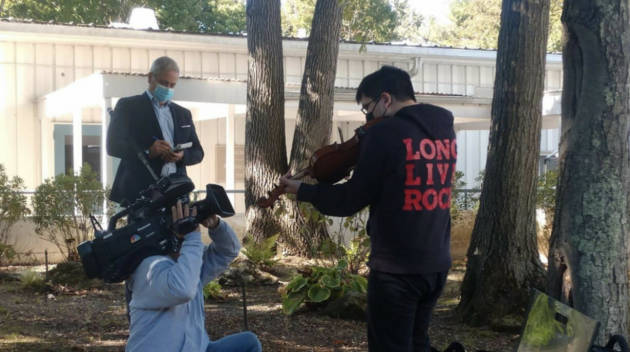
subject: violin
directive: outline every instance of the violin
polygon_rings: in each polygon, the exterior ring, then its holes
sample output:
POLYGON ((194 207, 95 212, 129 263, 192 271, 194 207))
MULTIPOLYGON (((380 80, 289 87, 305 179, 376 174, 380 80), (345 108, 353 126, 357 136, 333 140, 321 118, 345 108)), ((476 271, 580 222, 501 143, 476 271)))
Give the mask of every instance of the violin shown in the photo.
MULTIPOLYGON (((321 183, 335 183, 348 176, 358 161, 360 141, 363 136, 367 133, 367 129, 377 123, 383 120, 384 117, 372 119, 365 124, 357 128, 353 137, 345 142, 327 145, 315 151, 309 160, 309 166, 299 171, 294 175, 290 176, 290 179, 298 179, 307 176, 309 176, 321 183)), ((279 197, 285 193, 284 187, 280 185, 276 185, 272 190, 268 192, 268 196, 260 198, 256 203, 259 207, 264 208, 271 207, 279 197)))

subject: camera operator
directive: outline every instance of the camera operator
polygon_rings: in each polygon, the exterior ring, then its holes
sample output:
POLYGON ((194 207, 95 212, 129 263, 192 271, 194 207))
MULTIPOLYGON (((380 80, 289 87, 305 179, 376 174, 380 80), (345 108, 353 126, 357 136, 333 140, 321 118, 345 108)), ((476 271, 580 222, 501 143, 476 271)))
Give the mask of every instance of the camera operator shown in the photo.
MULTIPOLYGON (((130 305, 130 335, 125 351, 197 351, 201 352, 220 351, 231 351, 254 352, 263 351, 257 336, 250 332, 243 332, 227 336, 211 342, 205 328, 203 287, 227 268, 228 264, 239 254, 240 244, 234 232, 227 223, 212 215, 201 223, 208 228, 212 243, 205 249, 201 239, 201 234, 198 228, 190 233, 176 235, 182 240, 179 252, 169 255, 158 255, 145 258, 128 280, 128 286, 133 293, 130 305)), ((172 208, 173 222, 189 216, 188 204, 183 206, 179 201, 172 208)), ((196 216, 196 208, 193 208, 189 215, 196 216)))

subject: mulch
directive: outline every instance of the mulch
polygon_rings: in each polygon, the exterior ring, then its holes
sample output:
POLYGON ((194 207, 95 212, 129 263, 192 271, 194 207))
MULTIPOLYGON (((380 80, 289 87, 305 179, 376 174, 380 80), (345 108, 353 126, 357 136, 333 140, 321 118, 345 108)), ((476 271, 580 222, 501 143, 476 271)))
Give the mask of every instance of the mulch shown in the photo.
MULTIPOLYGON (((124 302, 123 286, 119 284, 108 284, 99 289, 83 290, 61 289, 57 288, 50 293, 35 293, 22 290, 19 281, 6 278, 15 276, 0 275, 0 351, 123 351, 128 334, 124 302)), ((265 351, 367 351, 366 324, 362 321, 344 320, 325 316, 315 312, 302 310, 290 317, 282 313, 281 300, 277 285, 264 286, 248 286, 247 291, 248 312, 247 316, 248 328, 259 336, 265 351)), ((436 308, 430 330, 433 345, 443 350, 451 341, 459 341, 470 351, 481 349, 492 351, 511 351, 518 340, 518 335, 493 331, 487 328, 470 327, 461 323, 453 312, 458 302, 459 273, 455 269, 436 308)), ((244 329, 241 289, 237 287, 225 287, 224 291, 225 299, 206 301, 206 327, 212 340, 244 329)), ((0 267, 0 273, 7 272, 0 267)))

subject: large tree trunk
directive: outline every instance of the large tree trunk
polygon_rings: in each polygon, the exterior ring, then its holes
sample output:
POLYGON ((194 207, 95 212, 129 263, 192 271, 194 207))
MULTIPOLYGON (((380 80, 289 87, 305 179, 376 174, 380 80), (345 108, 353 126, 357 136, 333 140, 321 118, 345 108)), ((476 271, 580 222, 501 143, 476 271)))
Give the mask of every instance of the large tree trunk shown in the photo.
POLYGON ((562 20, 565 24, 567 39, 563 52, 564 72, 564 83, 562 99, 562 126, 561 161, 554 226, 552 233, 548 282, 549 294, 561 299, 569 290, 568 284, 572 285, 572 300, 576 309, 601 322, 598 341, 602 345, 609 334, 628 334, 628 267, 627 240, 629 206, 628 202, 629 162, 628 148, 629 116, 628 68, 630 64, 628 47, 630 35, 627 0, 565 0, 562 20))
POLYGON ((254 204, 258 198, 265 196, 279 178, 287 169, 287 164, 284 119, 284 87, 282 43, 280 21, 280 0, 248 0, 246 7, 247 18, 248 70, 246 126, 245 137, 245 201, 247 209, 247 232, 257 241, 272 236, 281 229, 280 220, 272 214, 271 209, 262 209, 254 204))
MULTIPOLYGON (((342 18, 342 7, 339 0, 317 0, 307 51, 304 74, 301 88, 297 120, 291 153, 291 169, 292 173, 307 166, 310 158, 315 151, 325 145, 329 144, 332 127, 332 122, 334 99, 334 86, 339 46, 339 36, 342 18)), ((290 213, 285 230, 287 234, 291 234, 291 238, 286 241, 291 252, 307 255, 312 254, 328 236, 326 223, 313 221, 311 217, 302 216, 294 202, 287 202, 290 213)))
POLYGON ((462 287, 462 297, 458 309, 465 322, 473 325, 484 324, 503 326, 505 316, 522 316, 527 306, 531 287, 544 287, 544 272, 538 255, 535 227, 535 205, 537 166, 539 153, 542 115, 542 100, 549 13, 549 0, 503 0, 492 111, 492 123, 487 161, 479 208, 467 256, 467 268, 462 287))

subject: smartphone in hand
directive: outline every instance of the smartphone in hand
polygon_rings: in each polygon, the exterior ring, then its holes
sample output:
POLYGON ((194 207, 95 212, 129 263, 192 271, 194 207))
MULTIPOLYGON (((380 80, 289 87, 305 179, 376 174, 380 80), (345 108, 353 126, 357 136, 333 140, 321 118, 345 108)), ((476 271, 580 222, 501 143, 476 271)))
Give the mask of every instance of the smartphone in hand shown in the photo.
POLYGON ((174 147, 172 151, 175 152, 179 152, 185 149, 192 147, 192 142, 188 142, 186 143, 178 144, 174 147))

